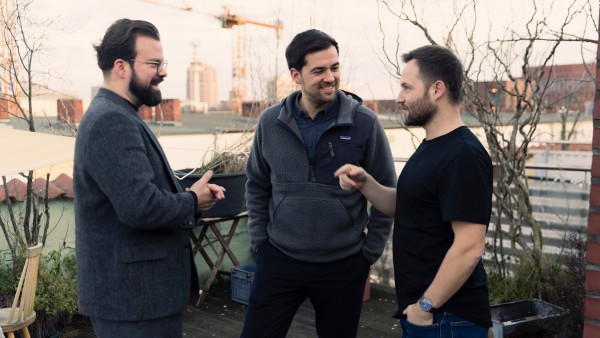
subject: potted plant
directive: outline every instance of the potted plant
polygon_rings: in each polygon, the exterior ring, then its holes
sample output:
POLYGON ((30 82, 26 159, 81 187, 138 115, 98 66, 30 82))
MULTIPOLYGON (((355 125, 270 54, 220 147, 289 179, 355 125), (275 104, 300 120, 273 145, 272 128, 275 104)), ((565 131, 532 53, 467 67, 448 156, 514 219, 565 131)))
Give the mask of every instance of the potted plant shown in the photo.
POLYGON ((245 210, 245 200, 246 166, 249 153, 248 148, 250 137, 249 133, 243 133, 240 137, 234 144, 222 149, 211 150, 207 152, 197 168, 188 168, 179 170, 175 170, 175 175, 178 177, 183 188, 189 187, 200 178, 207 170, 213 170, 214 174, 210 182, 222 186, 226 189, 226 197, 223 201, 218 201, 213 208, 202 213, 202 217, 207 218, 212 218, 232 216, 237 214, 245 210))

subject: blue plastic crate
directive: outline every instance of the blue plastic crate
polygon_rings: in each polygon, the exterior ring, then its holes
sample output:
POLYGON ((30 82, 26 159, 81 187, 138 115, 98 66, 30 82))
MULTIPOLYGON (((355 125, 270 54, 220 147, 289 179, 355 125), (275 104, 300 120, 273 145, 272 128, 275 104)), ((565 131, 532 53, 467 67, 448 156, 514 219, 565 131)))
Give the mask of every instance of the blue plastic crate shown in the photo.
POLYGON ((243 304, 248 305, 249 297, 253 278, 256 267, 255 265, 246 265, 242 266, 237 266, 232 267, 231 272, 231 294, 232 300, 243 304))

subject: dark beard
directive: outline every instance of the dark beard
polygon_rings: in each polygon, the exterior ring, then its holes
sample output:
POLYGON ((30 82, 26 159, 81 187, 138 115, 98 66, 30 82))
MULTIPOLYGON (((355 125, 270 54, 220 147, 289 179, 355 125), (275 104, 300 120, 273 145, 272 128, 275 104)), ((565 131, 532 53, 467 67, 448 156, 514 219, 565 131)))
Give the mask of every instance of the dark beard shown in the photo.
MULTIPOLYGON (((151 87, 153 83, 157 83, 154 79, 147 87, 143 87, 143 86, 139 84, 139 80, 136 75, 135 70, 132 74, 132 77, 129 84, 129 89, 133 95, 135 95, 140 102, 144 105, 151 107, 156 106, 162 101, 162 96, 160 91, 152 91, 151 87)), ((163 81, 158 80, 158 84, 163 81)))
POLYGON ((406 126, 422 126, 426 125, 437 112, 437 107, 429 99, 429 94, 427 93, 415 102, 407 105, 405 103, 405 107, 408 111, 405 122, 406 126))

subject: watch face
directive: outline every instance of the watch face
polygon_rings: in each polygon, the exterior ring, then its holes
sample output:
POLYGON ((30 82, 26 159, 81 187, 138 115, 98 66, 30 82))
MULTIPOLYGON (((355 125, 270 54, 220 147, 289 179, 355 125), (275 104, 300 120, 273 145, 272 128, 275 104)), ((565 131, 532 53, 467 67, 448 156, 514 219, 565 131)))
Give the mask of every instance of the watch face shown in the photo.
POLYGON ((430 312, 433 306, 430 300, 426 298, 421 298, 419 302, 419 304, 422 310, 426 312, 430 312))

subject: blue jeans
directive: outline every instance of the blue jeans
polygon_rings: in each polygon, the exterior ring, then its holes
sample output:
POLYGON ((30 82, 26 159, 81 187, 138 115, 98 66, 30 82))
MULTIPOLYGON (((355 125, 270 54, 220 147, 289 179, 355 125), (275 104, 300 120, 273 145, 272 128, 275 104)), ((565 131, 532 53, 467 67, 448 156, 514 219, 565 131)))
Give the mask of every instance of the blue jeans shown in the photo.
POLYGON ((424 326, 412 324, 405 318, 400 319, 400 323, 402 330, 402 337, 405 338, 475 338, 486 338, 488 333, 488 328, 477 325, 471 322, 447 312, 439 312, 435 314, 434 313, 433 324, 424 326))

